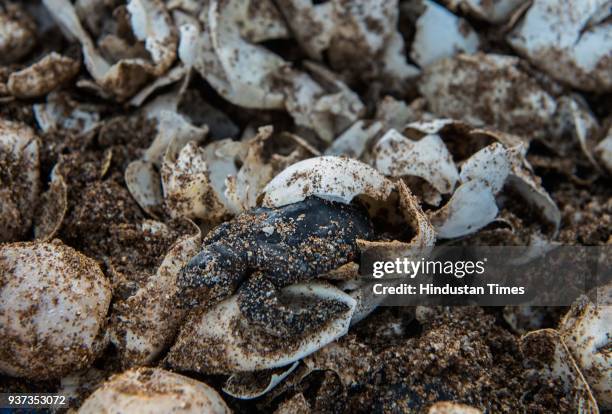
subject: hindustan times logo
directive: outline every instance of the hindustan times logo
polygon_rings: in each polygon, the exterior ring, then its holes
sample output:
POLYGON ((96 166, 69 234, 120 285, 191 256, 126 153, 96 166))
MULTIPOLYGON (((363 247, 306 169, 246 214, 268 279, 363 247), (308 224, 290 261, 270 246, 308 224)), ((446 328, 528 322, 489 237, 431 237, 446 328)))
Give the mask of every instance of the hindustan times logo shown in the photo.
POLYGON ((397 258, 392 261, 373 261, 372 276, 377 279, 381 278, 386 275, 403 276, 409 277, 412 279, 420 275, 451 275, 457 278, 462 278, 467 275, 482 275, 485 271, 486 258, 476 261, 471 260, 461 261, 452 261, 430 260, 423 258, 419 260, 414 260, 406 258, 397 258))

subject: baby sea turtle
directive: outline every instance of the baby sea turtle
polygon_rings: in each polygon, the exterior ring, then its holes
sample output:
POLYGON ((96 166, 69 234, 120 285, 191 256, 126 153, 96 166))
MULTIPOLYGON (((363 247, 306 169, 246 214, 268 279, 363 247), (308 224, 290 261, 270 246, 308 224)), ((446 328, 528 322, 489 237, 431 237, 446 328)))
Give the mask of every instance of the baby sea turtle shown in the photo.
MULTIPOLYGON (((226 298, 238 289, 238 300, 241 312, 250 321, 260 326, 268 333, 278 336, 300 332, 325 321, 337 310, 330 306, 303 305, 282 303, 279 293, 279 288, 311 279, 356 259, 358 254, 356 239, 370 239, 373 234, 373 227, 365 209, 359 206, 329 201, 316 197, 309 197, 303 201, 278 208, 256 208, 220 225, 211 232, 204 241, 202 251, 192 258, 178 276, 179 304, 184 307, 207 306, 226 298)), ((334 302, 334 306, 345 306, 334 302)))

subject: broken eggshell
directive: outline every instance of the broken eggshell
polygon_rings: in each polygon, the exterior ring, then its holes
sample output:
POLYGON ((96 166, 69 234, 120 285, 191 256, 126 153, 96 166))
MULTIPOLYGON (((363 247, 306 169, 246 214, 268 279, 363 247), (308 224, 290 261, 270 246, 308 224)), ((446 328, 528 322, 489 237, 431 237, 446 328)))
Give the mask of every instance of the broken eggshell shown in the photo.
POLYGON ((153 141, 140 160, 136 160, 129 164, 125 172, 126 185, 132 196, 141 207, 150 215, 157 216, 162 209, 163 199, 159 170, 162 166, 165 155, 171 146, 172 150, 170 156, 176 157, 176 153, 186 144, 191 141, 200 142, 204 139, 207 133, 207 128, 199 128, 192 125, 182 116, 176 112, 166 111, 161 111, 158 118, 157 133, 153 141))
POLYGON ((266 394, 274 388, 292 373, 293 373, 301 362, 297 361, 288 366, 266 371, 259 371, 251 373, 240 373, 231 375, 224 384, 223 391, 234 398, 245 399, 252 399, 260 397, 266 394))
POLYGON ((34 215, 35 203, 38 199, 40 188, 40 182, 39 139, 31 128, 24 124, 5 120, 0 117, 0 163, 1 167, 0 180, 0 242, 17 240, 23 237, 29 229, 34 215))
POLYGON ((107 343, 105 333, 106 317, 111 298, 111 287, 96 262, 73 249, 60 243, 31 242, 7 244, 0 248, 0 321, 0 371, 7 375, 39 380, 58 378, 66 374, 89 366, 107 343))
POLYGON ((583 1, 579 0, 535 0, 507 38, 510 45, 533 64, 557 80, 580 90, 603 93, 612 90, 612 28, 610 3, 606 0, 583 1))
POLYGON ((423 68, 443 58, 451 57, 459 53, 473 54, 479 49, 479 37, 467 21, 454 15, 444 7, 430 0, 421 0, 415 3, 404 3, 404 8, 408 15, 412 15, 415 21, 415 32, 410 54, 411 59, 423 68))
POLYGON ((411 140, 393 129, 389 129, 375 145, 373 151, 374 165, 377 170, 386 175, 393 177, 416 176, 422 178, 428 182, 438 191, 443 194, 452 192, 459 177, 457 169, 450 153, 439 135, 435 134, 426 135, 417 141, 411 140))
POLYGON ((478 53, 474 55, 459 55, 453 58, 446 58, 426 68, 419 84, 419 90, 426 99, 431 111, 440 116, 462 120, 476 126, 488 126, 507 132, 531 138, 546 138, 547 128, 556 110, 556 103, 554 98, 520 67, 520 60, 513 56, 478 53))
POLYGON ((301 161, 288 167, 272 179, 263 189, 260 196, 264 207, 279 207, 301 201, 312 195, 332 201, 348 203, 354 198, 360 195, 366 195, 372 199, 381 200, 387 199, 393 188, 393 183, 371 167, 361 162, 348 158, 332 156, 322 156, 301 161))
POLYGON ((201 232, 195 224, 191 223, 193 234, 184 236, 178 239, 168 251, 158 269, 136 293, 123 302, 117 304, 113 310, 112 319, 111 342, 117 347, 123 366, 130 366, 151 363, 166 347, 170 345, 178 329, 185 312, 175 306, 176 284, 176 279, 180 270, 199 249, 201 241, 201 232))
POLYGON ((90 395, 79 409, 77 414, 91 414, 104 412, 113 413, 135 414, 140 413, 185 413, 229 414, 231 411, 221 397, 213 388, 202 382, 171 372, 158 368, 140 368, 125 371, 112 377, 90 395))
POLYGON ((562 340, 566 344, 591 388, 601 409, 606 410, 612 408, 612 363, 609 349, 612 344, 610 336, 610 328, 612 324, 612 285, 608 284, 596 290, 596 299, 585 296, 578 298, 561 322, 559 329, 562 340))
POLYGON ((163 2, 156 0, 129 0, 126 7, 129 13, 132 32, 137 41, 142 42, 151 60, 137 57, 131 58, 121 58, 116 62, 109 62, 96 47, 90 36, 83 27, 72 3, 68 0, 43 0, 44 4, 56 22, 62 29, 68 38, 77 40, 81 43, 85 66, 97 85, 102 90, 102 94, 109 92, 121 101, 126 99, 133 95, 152 77, 157 77, 163 75, 170 67, 176 58, 177 37, 169 15, 163 2))
POLYGON ((182 328, 176 342, 169 352, 165 360, 168 365, 176 369, 195 371, 208 374, 227 374, 275 368, 290 364, 306 356, 347 333, 356 302, 353 298, 331 285, 319 281, 289 286, 283 289, 281 294, 288 300, 333 301, 343 304, 345 309, 311 332, 305 332, 299 336, 280 339, 266 333, 255 325, 249 324, 240 311, 237 296, 235 295, 211 307, 193 315, 182 328))

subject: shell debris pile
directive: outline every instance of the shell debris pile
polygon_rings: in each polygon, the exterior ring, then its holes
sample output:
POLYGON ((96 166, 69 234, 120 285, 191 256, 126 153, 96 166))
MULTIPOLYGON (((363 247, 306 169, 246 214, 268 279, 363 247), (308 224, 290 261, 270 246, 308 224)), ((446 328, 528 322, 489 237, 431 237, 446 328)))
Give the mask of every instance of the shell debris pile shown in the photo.
POLYGON ((612 409, 610 285, 601 286, 568 307, 387 307, 365 293, 360 257, 391 259, 450 244, 527 246, 532 255, 556 245, 612 245, 612 6, 609 0, 0 0, 0 392, 62 392, 72 412, 175 413, 370 413, 604 412, 612 409))

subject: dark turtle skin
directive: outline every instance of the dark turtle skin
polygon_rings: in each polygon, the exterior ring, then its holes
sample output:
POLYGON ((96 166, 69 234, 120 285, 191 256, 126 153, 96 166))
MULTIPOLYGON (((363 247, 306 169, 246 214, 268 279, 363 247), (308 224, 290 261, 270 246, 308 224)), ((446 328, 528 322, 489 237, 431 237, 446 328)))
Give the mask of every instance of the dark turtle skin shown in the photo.
POLYGON ((333 310, 333 306, 307 306, 299 308, 280 302, 279 289, 288 285, 312 279, 358 258, 357 239, 371 240, 374 231, 366 210, 358 206, 329 201, 316 197, 309 197, 303 201, 278 208, 257 208, 244 213, 212 230, 203 242, 202 251, 191 259, 178 276, 178 304, 183 307, 209 306, 231 295, 238 289, 238 300, 241 311, 246 318, 265 329, 268 333, 279 336, 300 332, 312 324, 322 323, 333 310))

